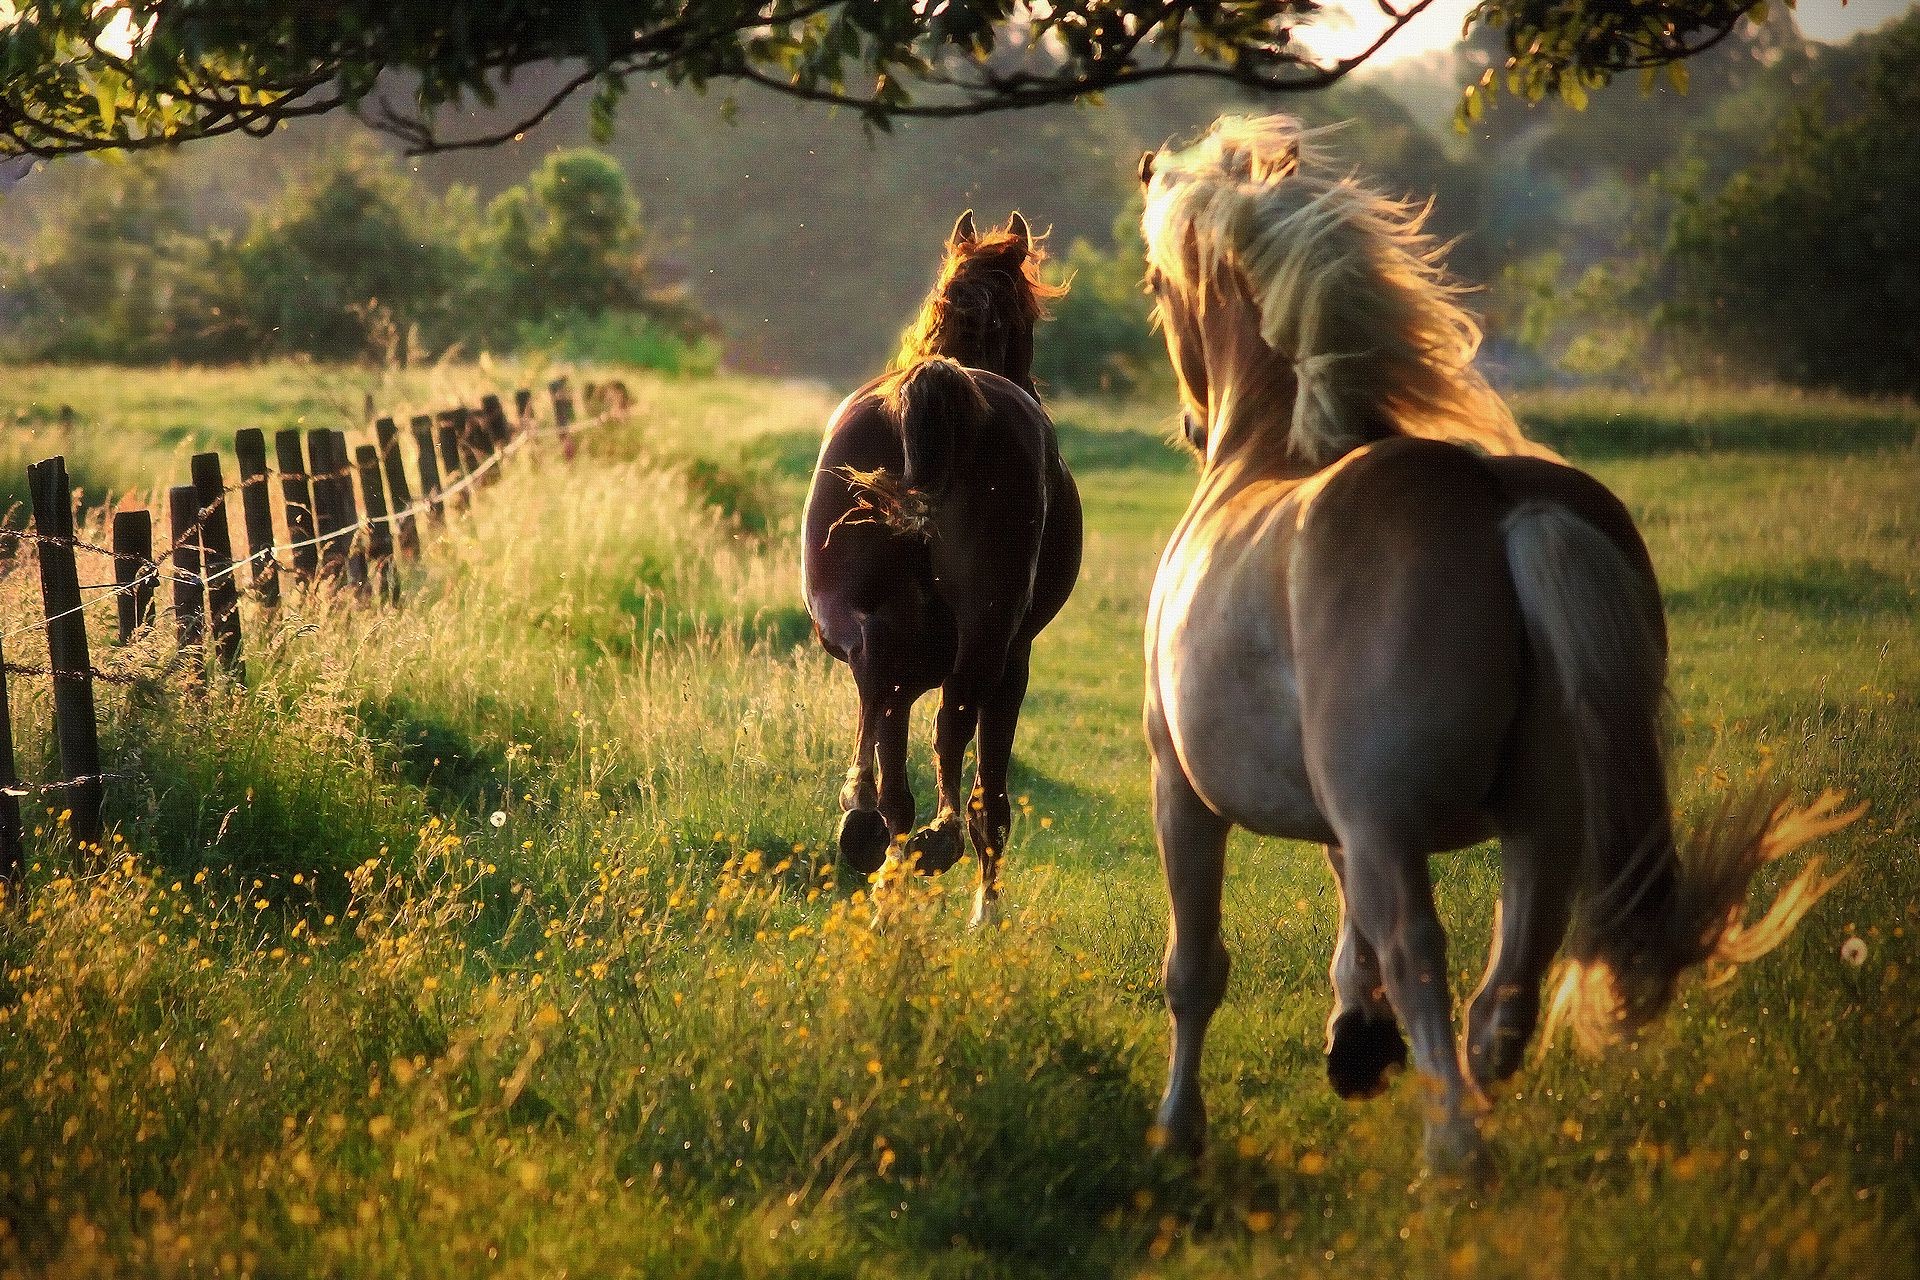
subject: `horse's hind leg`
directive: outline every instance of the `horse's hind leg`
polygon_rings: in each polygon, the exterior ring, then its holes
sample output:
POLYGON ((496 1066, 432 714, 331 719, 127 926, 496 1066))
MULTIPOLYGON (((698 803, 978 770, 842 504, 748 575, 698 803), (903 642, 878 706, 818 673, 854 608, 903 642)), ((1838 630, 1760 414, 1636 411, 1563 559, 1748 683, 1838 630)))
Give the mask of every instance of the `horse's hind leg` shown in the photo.
POLYGON ((974 734, 976 703, 968 694, 969 686, 958 676, 944 684, 936 720, 935 746, 938 797, 935 816, 929 824, 912 834, 905 851, 917 859, 917 868, 925 874, 936 874, 949 869, 964 853, 961 787, 966 749, 974 734))
POLYGON ((1539 1017, 1541 984, 1564 938, 1570 920, 1573 892, 1572 871, 1579 855, 1581 834, 1577 812, 1562 824, 1541 823, 1529 830, 1503 831, 1501 841, 1502 889, 1497 911, 1494 942, 1485 977, 1469 1005, 1466 1042, 1468 1070, 1482 1087, 1509 1078, 1520 1066, 1539 1017))
POLYGON ((976 781, 969 807, 969 832, 980 863, 980 877, 971 924, 974 928, 989 922, 998 898, 998 875, 1011 825, 1011 806, 1008 791, 1010 762, 1018 720, 1028 684, 1031 642, 1018 642, 1009 653, 1005 671, 997 688, 983 699, 980 707, 976 781))
POLYGON ((1444 929, 1435 910, 1425 856, 1408 850, 1404 843, 1384 834, 1345 832, 1347 906, 1357 927, 1379 956, 1388 997, 1410 1036, 1421 1084, 1430 1091, 1425 1129, 1425 1160, 1430 1169, 1443 1173, 1483 1174, 1486 1157, 1473 1114, 1484 1104, 1463 1075, 1453 1029, 1444 929))
POLYGON ((1204 1143, 1205 1115, 1199 1080, 1204 1038, 1210 1019, 1224 997, 1230 965, 1220 933, 1225 844, 1230 825, 1199 800, 1168 748, 1154 751, 1154 820, 1171 905, 1171 927, 1163 968, 1165 997, 1174 1028, 1168 1084, 1158 1113, 1157 1136, 1173 1149, 1197 1157, 1204 1143))
POLYGON ((878 812, 879 793, 875 780, 874 760, 885 703, 880 699, 870 697, 862 687, 859 734, 854 761, 848 770, 839 798, 844 815, 838 832, 838 847, 842 859, 858 873, 869 874, 883 864, 890 840, 886 819, 878 812))
POLYGON ((1406 1066, 1408 1049, 1386 994, 1379 959, 1372 946, 1356 927, 1347 903, 1345 858, 1339 845, 1327 845, 1326 854, 1340 892, 1340 927, 1330 974, 1336 1001, 1327 1027, 1327 1074, 1332 1087, 1342 1098, 1357 1099, 1374 1097, 1386 1089, 1388 1071, 1406 1066))

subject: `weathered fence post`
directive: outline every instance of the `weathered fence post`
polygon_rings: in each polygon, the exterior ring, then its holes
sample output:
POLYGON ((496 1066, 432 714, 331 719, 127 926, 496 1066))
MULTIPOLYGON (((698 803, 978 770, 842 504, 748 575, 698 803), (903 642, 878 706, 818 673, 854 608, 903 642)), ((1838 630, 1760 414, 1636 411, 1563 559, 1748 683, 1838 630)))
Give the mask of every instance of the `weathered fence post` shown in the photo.
POLYGON ((436 459, 436 447, 432 418, 423 414, 414 416, 410 421, 410 427, 415 440, 417 465, 421 480, 424 498, 428 501, 430 517, 437 522, 443 520, 442 485, 440 469, 436 459))
POLYGON ((494 450, 502 451, 510 444, 513 432, 500 397, 496 394, 489 393, 482 399, 482 416, 494 450))
POLYGON ((241 491, 243 519, 248 541, 251 583, 265 609, 277 608, 280 599, 279 564, 275 556, 272 517, 264 434, 256 427, 236 432, 235 450, 242 483, 241 491))
POLYGON ((275 438, 276 461, 281 475, 283 506, 291 559, 296 577, 304 582, 312 578, 318 566, 318 548, 314 543, 316 528, 310 469, 303 457, 301 433, 296 429, 277 431, 275 438))
POLYGON ((458 454, 463 474, 474 477, 474 486, 484 482, 481 471, 483 454, 474 428, 471 411, 466 406, 458 406, 447 412, 452 424, 458 454))
POLYGON ((530 428, 532 421, 532 390, 528 388, 519 388, 514 391, 514 400, 516 408, 515 432, 524 432, 530 428))
MULTIPOLYGON (((438 413, 436 434, 444 484, 443 491, 452 488, 458 476, 464 475, 458 428, 454 411, 449 410, 438 413)), ((464 510, 467 504, 467 496, 464 488, 452 494, 453 504, 456 510, 464 510)))
POLYGON ((366 517, 366 537, 370 576, 378 579, 378 589, 382 597, 397 598, 397 583, 393 570, 394 538, 388 520, 388 510, 383 491, 379 452, 374 445, 361 445, 356 449, 355 458, 366 517))
POLYGON ((204 641, 204 602, 201 570, 198 491, 192 486, 173 486, 168 490, 170 525, 173 548, 173 606, 179 646, 188 656, 197 675, 200 665, 198 650, 204 641))
POLYGON ((333 430, 330 435, 332 469, 337 477, 338 500, 347 525, 346 576, 349 584, 363 594, 368 590, 369 579, 366 539, 355 481, 355 465, 350 453, 345 431, 333 430))
POLYGON ((0 651, 0 874, 10 887, 18 886, 24 877, 25 864, 20 800, 17 791, 18 779, 12 739, 10 706, 6 679, 4 653, 0 651))
POLYGON ((78 846, 98 845, 101 836, 103 795, 90 656, 75 561, 72 494, 63 456, 56 456, 28 468, 36 534, 40 539, 39 560, 54 696, 55 728, 66 787, 71 836, 78 846))
POLYGON ((150 511, 142 509, 116 512, 111 523, 117 596, 119 644, 128 644, 138 631, 154 623, 154 567, 152 545, 152 523, 150 511))
POLYGON ((555 427, 562 441, 563 456, 570 460, 575 456, 577 445, 571 431, 575 418, 575 406, 568 378, 564 375, 550 381, 549 389, 554 411, 555 427))
POLYGON ((215 451, 193 455, 190 474, 200 503, 202 563, 209 626, 213 637, 215 657, 223 668, 240 678, 245 678, 240 664, 241 632, 238 608, 239 598, 220 455, 215 451))
POLYGON ((336 579, 345 573, 348 549, 343 537, 351 521, 342 508, 332 444, 333 433, 328 429, 318 428, 308 431, 308 453, 311 470, 313 499, 320 541, 317 568, 321 578, 336 579))
POLYGON ((414 516, 410 509, 413 503, 399 446, 398 428, 391 417, 383 417, 375 424, 379 455, 384 469, 387 490, 392 504, 393 526, 399 547, 411 557, 419 556, 420 545, 414 516))

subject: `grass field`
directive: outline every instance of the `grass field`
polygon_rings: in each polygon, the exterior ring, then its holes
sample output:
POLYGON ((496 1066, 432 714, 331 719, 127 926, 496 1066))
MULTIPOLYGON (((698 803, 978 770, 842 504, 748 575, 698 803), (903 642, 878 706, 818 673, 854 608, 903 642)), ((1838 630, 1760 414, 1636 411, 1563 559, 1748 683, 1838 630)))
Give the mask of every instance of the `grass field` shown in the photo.
MULTIPOLYGON (((1767 398, 1540 399, 1521 415, 1620 492, 1648 535, 1673 618, 1677 801, 1694 812, 1767 760, 1804 796, 1832 784, 1872 801, 1872 814, 1825 847, 1852 872, 1781 949, 1602 1060, 1553 1048, 1498 1100, 1499 1185, 1474 1200, 1413 1182, 1420 1106, 1410 1079, 1372 1104, 1341 1104, 1325 1085, 1320 1055, 1336 900, 1316 848, 1235 837, 1226 910, 1235 976, 1208 1048, 1214 1149, 1196 1172, 1149 1157, 1143 1140, 1162 1081, 1166 1031, 1156 981, 1165 917, 1149 825, 1140 714, 1139 625, 1160 544, 1191 488, 1192 464, 1164 443, 1160 408, 1063 402, 1056 413, 1088 506, 1089 556, 1074 602, 1041 641, 1014 771, 1019 800, 1002 929, 967 934, 971 863, 894 901, 886 929, 826 854, 853 725, 850 680, 810 642, 797 596, 795 516, 830 393, 789 383, 636 381, 641 411, 569 461, 536 453, 433 539, 394 610, 297 600, 273 620, 247 615, 249 687, 189 691, 160 641, 95 658, 140 678, 101 691, 114 837, 103 867, 77 867, 53 811, 33 810, 30 884, 0 926, 0 1273, 78 1276, 1571 1276, 1908 1275, 1917 1244, 1920 910, 1920 470, 1913 408, 1767 398)), ((452 368, 393 378, 280 365, 237 374, 24 369, 0 385, 1 467, 62 447, 91 495, 181 478, 187 449, 244 425, 350 425, 368 388, 396 410, 525 373, 452 368)), ((1497 869, 1485 847, 1434 864, 1463 994, 1484 959, 1497 869)), ((23 777, 49 777, 46 682, 17 676, 11 702, 23 777)), ((29 623, 39 602, 28 550, 0 578, 0 626, 29 623)), ((7 635, 10 662, 44 662, 41 638, 7 635)), ((926 805, 929 723, 916 734, 916 790, 926 805)))

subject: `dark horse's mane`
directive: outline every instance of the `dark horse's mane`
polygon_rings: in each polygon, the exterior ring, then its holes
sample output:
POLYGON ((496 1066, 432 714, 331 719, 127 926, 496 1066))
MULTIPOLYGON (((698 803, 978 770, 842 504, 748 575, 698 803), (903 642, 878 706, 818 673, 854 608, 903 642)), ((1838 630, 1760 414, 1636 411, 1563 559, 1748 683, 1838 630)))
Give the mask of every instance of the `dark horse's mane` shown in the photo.
POLYGON ((935 286, 915 321, 907 328, 891 368, 898 373, 924 360, 945 355, 976 367, 987 367, 980 353, 990 349, 990 334, 995 326, 1011 319, 1026 333, 1045 316, 1047 302, 1066 293, 1065 287, 1047 283, 1039 273, 1046 256, 1038 244, 1009 230, 990 231, 969 241, 951 242, 935 286))

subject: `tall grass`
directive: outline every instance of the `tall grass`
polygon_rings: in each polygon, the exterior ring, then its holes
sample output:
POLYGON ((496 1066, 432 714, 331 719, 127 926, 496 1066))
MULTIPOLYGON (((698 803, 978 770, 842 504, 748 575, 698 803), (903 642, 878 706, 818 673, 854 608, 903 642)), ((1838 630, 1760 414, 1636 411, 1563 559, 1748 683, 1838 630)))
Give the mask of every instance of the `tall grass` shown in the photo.
MULTIPOLYGON (((1332 1098, 1318 1057, 1336 906, 1316 849, 1236 838, 1226 906, 1236 977, 1209 1046, 1215 1151, 1197 1175, 1155 1163, 1142 1148, 1166 1048, 1156 974, 1165 918, 1146 820, 1136 636, 1160 538, 1183 504, 1191 469, 1161 449, 1156 406, 1060 405, 1064 439, 1090 505, 1091 551, 1076 600, 1043 640, 1014 774, 1019 800, 1002 929, 966 933, 969 863, 936 882, 877 887, 838 876, 826 845, 854 718, 850 680, 811 643, 797 609, 794 513, 828 392, 738 379, 670 383, 635 377, 639 412, 569 461, 536 450, 433 535, 394 609, 299 595, 271 622, 246 606, 248 687, 188 685, 162 637, 115 654, 95 619, 96 660, 144 675, 102 690, 113 828, 106 857, 86 863, 66 850, 57 803, 34 802, 31 876, 0 930, 0 1273, 86 1275, 1494 1275, 1897 1274, 1914 1243, 1915 837, 1919 666, 1911 448, 1609 454, 1598 465, 1647 529, 1673 614, 1682 807, 1768 759, 1803 790, 1834 782, 1874 801, 1871 817, 1835 842, 1854 871, 1783 949, 1606 1060, 1552 1052, 1499 1100, 1503 1184, 1476 1204, 1409 1187, 1421 1103, 1410 1085, 1362 1109, 1332 1098)), ((1490 927, 1497 865, 1479 849, 1434 864, 1467 991, 1490 927)), ((175 447, 141 425, 173 375, 102 375, 92 394, 135 464, 175 447)), ((205 379, 215 400, 253 378, 259 425, 281 426, 319 372, 282 367, 205 379)), ((12 681, 23 777, 48 777, 45 681, 12 681)), ((0 628, 37 612, 30 547, 0 577, 0 628)), ((358 418, 359 374, 326 392, 358 418)), ((20 635, 7 658, 42 661, 20 635)))

